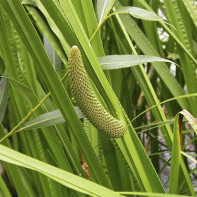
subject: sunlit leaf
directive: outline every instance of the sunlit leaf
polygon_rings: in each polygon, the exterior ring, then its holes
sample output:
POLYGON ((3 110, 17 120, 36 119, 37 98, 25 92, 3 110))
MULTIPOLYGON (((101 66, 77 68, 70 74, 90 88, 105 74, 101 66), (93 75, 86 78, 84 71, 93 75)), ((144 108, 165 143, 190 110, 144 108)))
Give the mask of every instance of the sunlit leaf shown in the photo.
POLYGON ((125 14, 127 13, 131 15, 136 18, 144 20, 153 21, 162 21, 163 19, 157 15, 152 12, 146 10, 141 8, 136 7, 132 7, 128 6, 129 7, 124 7, 120 9, 116 10, 115 14, 116 13, 125 13, 125 14))
POLYGON ((141 64, 143 64, 151 62, 166 62, 173 63, 172 61, 162 58, 153 56, 141 55, 109 55, 111 56, 106 56, 98 58, 101 65, 102 69, 107 70, 116 69, 125 68, 141 64))

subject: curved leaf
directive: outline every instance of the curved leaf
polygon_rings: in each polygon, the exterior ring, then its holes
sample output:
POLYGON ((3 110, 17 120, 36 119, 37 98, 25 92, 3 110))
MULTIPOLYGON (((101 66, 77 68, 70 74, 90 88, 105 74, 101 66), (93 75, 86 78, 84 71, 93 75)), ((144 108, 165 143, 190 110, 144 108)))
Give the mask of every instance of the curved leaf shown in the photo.
POLYGON ((30 169, 38 172, 45 175, 63 185, 70 188, 88 195, 93 196, 113 196, 115 197, 122 196, 114 191, 102 186, 75 175, 53 166, 32 158, 23 154, 6 147, 2 145, 0 145, 0 160, 16 165, 30 169))
MULTIPOLYGON (((29 130, 34 129, 41 128, 54 125, 57 124, 65 122, 65 121, 60 111, 61 110, 53 110, 55 111, 48 112, 39 116, 39 117, 34 118, 34 119, 29 121, 25 124, 24 124, 22 128, 18 129, 17 132, 23 130, 29 130)), ((83 114, 82 113, 79 109, 79 108, 75 106, 75 110, 79 118, 83 118, 83 114)))
POLYGON ((163 19, 154 13, 141 8, 136 7, 132 7, 128 6, 129 7, 124 7, 117 10, 112 14, 120 13, 124 14, 124 13, 126 14, 127 13, 131 15, 136 18, 144 20, 153 21, 164 21, 164 19, 163 19))

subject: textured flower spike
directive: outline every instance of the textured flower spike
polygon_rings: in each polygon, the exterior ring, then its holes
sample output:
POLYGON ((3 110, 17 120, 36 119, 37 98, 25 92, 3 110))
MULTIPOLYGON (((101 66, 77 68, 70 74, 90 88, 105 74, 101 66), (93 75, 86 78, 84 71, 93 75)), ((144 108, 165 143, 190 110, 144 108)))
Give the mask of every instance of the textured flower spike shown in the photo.
POLYGON ((118 138, 123 136, 126 130, 125 125, 119 120, 115 118, 110 114, 107 111, 101 104, 99 100, 96 97, 90 85, 86 71, 84 67, 80 51, 77 46, 73 46, 71 49, 69 59, 69 79, 70 83, 71 91, 77 104, 81 110, 87 118, 96 128, 112 138, 118 138))

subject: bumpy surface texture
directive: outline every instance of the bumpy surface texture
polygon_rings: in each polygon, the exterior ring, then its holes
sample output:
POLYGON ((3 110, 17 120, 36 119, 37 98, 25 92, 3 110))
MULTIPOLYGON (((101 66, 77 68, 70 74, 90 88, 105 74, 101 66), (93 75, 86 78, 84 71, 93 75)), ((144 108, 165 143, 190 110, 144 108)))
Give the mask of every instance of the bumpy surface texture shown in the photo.
POLYGON ((77 46, 73 46, 70 53, 69 60, 69 79, 70 83, 71 91, 77 104, 81 110, 90 122, 99 130, 103 132, 107 135, 114 138, 118 138, 124 135, 125 131, 125 127, 121 121, 115 118, 110 114, 107 111, 101 104, 99 101, 96 97, 90 85, 85 68, 84 67, 82 59, 81 54, 77 46))

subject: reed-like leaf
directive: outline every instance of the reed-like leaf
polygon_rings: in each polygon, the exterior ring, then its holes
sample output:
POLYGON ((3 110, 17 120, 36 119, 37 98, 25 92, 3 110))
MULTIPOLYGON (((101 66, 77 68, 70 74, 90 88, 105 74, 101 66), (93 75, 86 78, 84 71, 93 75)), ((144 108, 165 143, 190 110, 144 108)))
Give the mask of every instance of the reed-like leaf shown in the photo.
POLYGON ((115 10, 117 11, 112 14, 114 14, 119 13, 117 14, 122 14, 127 13, 136 18, 144 20, 153 21, 163 21, 163 19, 157 15, 152 12, 147 11, 147 10, 136 7, 122 7, 122 8, 115 10))
POLYGON ((114 191, 87 180, 78 176, 72 174, 50 165, 40 161, 32 158, 13 150, 2 145, 0 145, 0 160, 16 165, 27 168, 33 170, 34 170, 47 176, 65 186, 70 188, 88 195, 95 196, 101 196, 99 197, 106 196, 122 196, 114 191))
POLYGON ((173 63, 172 61, 162 58, 158 57, 143 55, 111 55, 109 56, 99 57, 99 62, 103 70, 111 70, 115 69, 126 68, 137 65, 142 64, 144 64, 152 62, 166 62, 173 63))
POLYGON ((179 173, 180 166, 181 148, 181 127, 183 115, 178 113, 175 118, 173 133, 173 142, 172 146, 171 163, 170 175, 169 182, 169 193, 172 194, 176 194, 178 193, 178 189, 179 173))
POLYGON ((6 108, 9 95, 9 83, 8 79, 4 78, 2 78, 0 82, 0 123, 2 122, 5 112, 6 108))
MULTIPOLYGON (((24 130, 29 130, 33 129, 46 127, 61 123, 65 122, 65 121, 60 111, 58 110, 54 110, 54 111, 43 114, 38 117, 31 120, 27 122, 19 129, 17 129, 17 132, 24 130)), ((79 119, 83 118, 83 114, 81 112, 78 107, 75 107, 75 110, 79 118, 79 119)))

